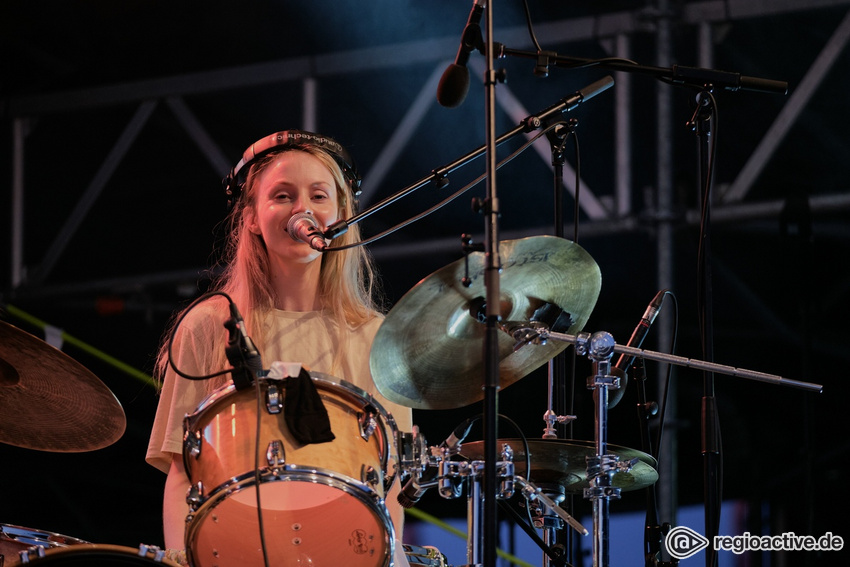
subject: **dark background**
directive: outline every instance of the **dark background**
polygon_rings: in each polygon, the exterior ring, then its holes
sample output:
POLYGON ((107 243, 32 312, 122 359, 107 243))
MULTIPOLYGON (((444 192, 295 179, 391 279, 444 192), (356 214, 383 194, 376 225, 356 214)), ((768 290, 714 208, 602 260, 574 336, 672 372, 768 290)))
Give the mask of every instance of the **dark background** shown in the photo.
MULTIPOLYGON (((204 290, 224 209, 219 169, 211 165, 169 109, 168 96, 178 96, 232 167, 246 146, 265 134, 303 125, 301 84, 298 78, 274 80, 251 65, 284 61, 274 72, 300 74, 291 67, 304 61, 316 80, 316 129, 346 144, 365 174, 366 208, 484 143, 483 87, 474 70, 469 96, 460 108, 446 110, 433 100, 381 183, 369 186, 370 169, 427 80, 451 61, 471 3, 451 1, 263 2, 51 2, 4 4, 0 9, 4 173, 3 208, 11 211, 12 121, 23 119, 28 133, 24 147, 23 282, 4 269, 2 303, 11 304, 148 374, 169 314, 204 290), (58 258, 46 271, 44 257, 141 102, 133 91, 158 104, 58 258), (212 72, 241 70, 257 81, 215 80, 212 72), (333 71, 327 61, 345 58, 351 63, 333 71)), ((715 362, 825 385, 821 395, 718 375, 716 385, 722 427, 726 497, 744 500, 769 518, 751 520, 755 531, 848 535, 847 522, 834 514, 848 480, 848 444, 843 409, 847 394, 848 332, 848 177, 850 169, 848 50, 839 43, 837 57, 741 203, 717 204, 712 230, 715 362)), ((658 14, 671 17, 671 47, 666 64, 697 65, 697 22, 702 8, 713 33, 713 67, 788 82, 789 95, 718 91, 716 192, 733 182, 848 13, 848 2, 790 2, 782 9, 758 2, 672 2, 661 12, 654 2, 562 2, 531 0, 534 25, 571 21, 580 27, 546 28, 544 48, 584 59, 610 56, 601 15, 630 14, 632 60, 655 66, 658 14), (575 40, 571 34, 590 25, 599 27, 599 38, 575 40)), ((696 139, 688 127, 694 92, 631 74, 632 204, 629 214, 597 220, 582 212, 577 239, 601 267, 602 290, 586 330, 607 330, 624 344, 650 299, 663 284, 678 296, 678 355, 700 359, 696 290, 696 139), (672 281, 659 283, 656 273, 658 89, 670 89, 671 176, 675 184, 672 281)), ((64 349, 115 392, 127 415, 127 431, 119 441, 106 449, 76 454, 46 453, 2 443, 0 523, 45 529, 92 541, 132 546, 160 542, 160 502, 164 475, 143 462, 156 401, 154 388, 67 344, 64 349)), ((481 240, 484 219, 470 210, 470 197, 484 195, 482 184, 439 212, 372 245, 389 306, 427 275, 460 258, 459 235, 467 231, 481 240)), ((551 176, 546 161, 529 150, 499 172, 503 238, 552 233, 551 176)), ((615 148, 613 90, 576 109, 583 186, 609 207, 614 199, 615 148)), ((676 369, 677 499, 681 505, 702 503, 699 421, 702 373, 676 369)), ((498 61, 509 72, 506 86, 528 112, 536 112, 607 74, 603 69, 551 69, 549 78, 534 77, 527 59, 498 61)), ((503 392, 499 410, 519 423, 528 437, 539 437, 546 404, 546 370, 539 370, 503 392)), ((452 176, 449 190, 426 189, 364 221, 364 232, 373 235, 430 206, 483 171, 481 160, 452 176)), ((610 442, 636 449, 640 444, 633 386, 611 414, 610 442)), ((521 3, 496 4, 496 41, 529 50, 521 3)), ((428 440, 436 444, 461 420, 480 411, 478 404, 454 410, 414 412, 428 440)), ((593 411, 584 383, 590 363, 578 359, 574 438, 592 440, 593 411)), ((420 507, 440 517, 463 516, 466 500, 448 502, 429 492, 420 507)), ((636 491, 611 506, 613 511, 642 509, 643 495, 636 491)), ((12 266, 11 227, 1 233, 0 264, 12 266)), ((513 127, 517 120, 497 111, 497 133, 513 127)), ((659 322, 674 326, 673 304, 666 303, 659 322)), ((10 315, 4 320, 42 337, 39 330, 10 315)), ((567 194, 565 214, 571 220, 574 200, 567 194)), ((651 335, 645 346, 667 352, 651 335)), ((74 376, 56 376, 71 388, 74 376)), ((653 383, 659 366, 649 363, 653 383)))

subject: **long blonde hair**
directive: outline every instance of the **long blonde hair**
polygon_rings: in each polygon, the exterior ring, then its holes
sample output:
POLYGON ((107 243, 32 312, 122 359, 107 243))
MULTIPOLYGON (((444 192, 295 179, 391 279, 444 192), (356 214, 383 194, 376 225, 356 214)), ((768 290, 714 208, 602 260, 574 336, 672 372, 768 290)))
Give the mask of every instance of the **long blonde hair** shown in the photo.
MULTIPOLYGON (((332 174, 335 182, 339 206, 338 215, 342 220, 354 216, 354 197, 336 160, 328 153, 317 146, 305 145, 272 152, 251 165, 241 194, 225 221, 229 230, 221 261, 224 269, 214 280, 210 291, 223 291, 234 301, 245 320, 246 329, 261 352, 266 342, 265 316, 274 309, 276 294, 270 280, 269 259, 265 243, 260 236, 247 229, 248 213, 256 204, 256 181, 262 171, 284 151, 302 151, 317 157, 332 174)), ((376 273, 370 256, 364 247, 354 247, 336 252, 326 251, 321 258, 319 292, 324 311, 335 324, 339 337, 339 344, 344 346, 346 334, 349 330, 380 316, 374 297, 377 291, 376 273)), ((178 312, 174 318, 159 349, 156 366, 156 377, 161 382, 168 367, 168 343, 182 312, 178 312)), ((333 241, 332 247, 340 247, 361 241, 359 226, 355 224, 333 241)), ((223 349, 215 349, 217 360, 206 360, 201 363, 209 372, 228 368, 223 349)), ((339 367, 345 348, 339 348, 334 359, 332 373, 339 367)), ((224 302, 214 301, 226 319, 226 308, 224 302)), ((220 381, 210 381, 214 389, 220 381)))

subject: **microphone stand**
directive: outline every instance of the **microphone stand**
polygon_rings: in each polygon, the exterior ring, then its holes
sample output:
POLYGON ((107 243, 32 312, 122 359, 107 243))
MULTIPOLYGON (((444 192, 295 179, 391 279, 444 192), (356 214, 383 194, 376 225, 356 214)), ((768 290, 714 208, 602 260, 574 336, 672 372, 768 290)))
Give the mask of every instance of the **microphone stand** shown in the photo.
MULTIPOLYGON (((711 152, 711 121, 715 108, 710 85, 706 85, 696 96, 696 108, 688 124, 696 134, 698 149, 698 176, 701 199, 701 213, 698 272, 698 300, 700 328, 702 342, 703 360, 714 361, 713 330, 713 297, 712 293, 710 216, 713 163, 711 152)), ((706 370, 703 374, 703 394, 701 412, 701 448, 703 457, 705 537, 711 542, 718 535, 719 529, 722 494, 721 446, 719 432, 719 417, 714 388, 714 374, 706 370)), ((706 567, 717 566, 717 550, 710 546, 706 551, 706 567)))
MULTIPOLYGON (((563 208, 564 204, 563 174, 565 161, 564 144, 578 122, 574 118, 565 124, 557 126, 547 134, 551 149, 553 172, 554 235, 561 238, 565 237, 563 208)), ((572 413, 567 403, 568 396, 572 395, 572 390, 566 385, 567 369, 567 356, 565 350, 554 357, 549 363, 549 395, 550 403, 546 415, 547 426, 543 438, 557 438, 557 434, 553 422, 559 420, 559 416, 566 416, 572 413)), ((573 561, 573 534, 571 530, 564 531, 558 530, 554 539, 563 546, 567 561, 573 561)), ((573 514, 573 496, 565 496, 568 513, 573 514)), ((543 567, 549 567, 550 556, 545 556, 543 567)), ((568 420, 570 428, 573 420, 568 420)))
POLYGON ((493 1, 485 13, 486 27, 486 68, 484 80, 485 94, 485 114, 487 195, 482 211, 485 216, 485 257, 484 278, 486 305, 486 325, 483 349, 485 375, 483 380, 484 398, 484 479, 482 496, 484 501, 483 552, 483 567, 495 567, 497 559, 498 528, 497 487, 498 391, 500 387, 498 343, 501 299, 499 274, 501 266, 498 231, 499 205, 496 180, 497 164, 495 125, 496 99, 496 84, 500 79, 494 68, 494 55, 493 32, 494 26, 493 1))
MULTIPOLYGON (((595 66, 613 70, 645 74, 675 85, 683 85, 700 89, 697 99, 697 107, 689 123, 698 137, 699 169, 698 173, 702 199, 702 214, 698 285, 699 289, 698 305, 703 356, 709 362, 713 360, 713 335, 709 224, 712 169, 713 165, 710 152, 711 118, 714 111, 711 93, 715 88, 733 91, 741 90, 780 94, 788 94, 788 82, 744 76, 739 73, 676 65, 667 68, 639 65, 622 60, 597 61, 589 59, 560 56, 553 52, 530 52, 512 49, 498 43, 500 57, 513 56, 534 59, 538 68, 553 65, 570 68, 595 66)), ((703 372, 703 393, 701 415, 701 428, 704 482, 705 535, 710 541, 718 534, 721 503, 722 464, 717 403, 714 393, 714 377, 711 369, 703 372)), ((706 552, 706 567, 717 567, 717 552, 710 547, 706 552)))

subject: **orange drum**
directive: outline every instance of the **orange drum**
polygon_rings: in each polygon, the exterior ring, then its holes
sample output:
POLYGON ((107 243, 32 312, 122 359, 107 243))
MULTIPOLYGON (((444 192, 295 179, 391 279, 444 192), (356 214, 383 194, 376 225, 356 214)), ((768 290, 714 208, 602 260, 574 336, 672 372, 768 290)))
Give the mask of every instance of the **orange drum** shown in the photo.
POLYGON ((19 564, 21 560, 20 553, 25 552, 31 548, 41 549, 43 550, 86 543, 82 540, 55 533, 6 524, 0 524, 0 567, 8 567, 19 564))
POLYGON ((394 551, 394 529, 383 499, 394 477, 386 478, 388 460, 395 460, 396 427, 393 419, 371 395, 347 383, 316 372, 310 374, 329 416, 335 439, 327 443, 300 445, 290 433, 284 419, 285 380, 259 379, 259 407, 256 386, 238 391, 232 384, 213 392, 185 422, 184 462, 192 485, 188 499, 190 506, 186 535, 187 554, 193 567, 263 567, 263 543, 270 566, 280 567, 342 565, 349 567, 382 567, 390 564, 394 551), (257 506, 257 486, 261 502, 257 506))
POLYGON ((85 543, 68 547, 63 547, 46 550, 45 553, 25 555, 23 563, 44 567, 55 566, 78 567, 111 567, 164 565, 170 567, 179 567, 178 564, 164 557, 164 552, 156 547, 142 546, 135 548, 114 545, 94 544, 85 543))

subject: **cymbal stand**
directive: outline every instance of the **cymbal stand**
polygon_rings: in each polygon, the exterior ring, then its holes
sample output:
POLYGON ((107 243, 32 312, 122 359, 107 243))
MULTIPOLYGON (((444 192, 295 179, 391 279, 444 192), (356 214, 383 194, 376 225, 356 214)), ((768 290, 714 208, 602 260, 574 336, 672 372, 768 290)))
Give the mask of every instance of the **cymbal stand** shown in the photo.
MULTIPOLYGON (((500 459, 494 466, 499 484, 495 500, 507 500, 513 495, 515 484, 518 485, 530 508, 541 511, 540 517, 544 528, 544 539, 540 538, 531 527, 527 527, 526 532, 544 552, 544 565, 548 567, 550 559, 560 566, 570 566, 554 546, 555 531, 561 529, 566 523, 585 536, 588 532, 582 525, 558 505, 565 497, 564 487, 545 485, 541 488, 521 476, 514 474, 513 451, 510 445, 506 444, 501 448, 500 459)), ((482 492, 486 464, 482 461, 464 461, 450 460, 450 456, 460 451, 459 444, 452 448, 441 447, 431 448, 428 462, 440 469, 436 481, 419 483, 424 488, 436 483, 439 487, 439 493, 443 498, 451 499, 460 497, 464 480, 469 479, 468 508, 467 563, 465 567, 476 567, 482 565, 485 521, 483 506, 486 495, 482 492)), ((512 509, 504 507, 525 528, 525 523, 512 509)), ((421 476, 421 467, 410 467, 414 476, 421 476)))
POLYGON ((539 336, 530 342, 542 344, 551 339, 574 344, 578 355, 587 355, 593 363, 593 376, 588 379, 588 387, 594 389, 595 417, 596 455, 588 459, 587 478, 591 486, 585 490, 585 498, 593 499, 594 567, 608 567, 609 555, 607 534, 610 498, 619 498, 619 489, 611 485, 611 479, 616 472, 630 469, 633 463, 620 463, 617 456, 607 455, 607 410, 609 389, 619 388, 619 378, 610 375, 610 360, 614 352, 702 370, 779 385, 794 387, 808 391, 821 392, 823 385, 793 380, 770 374, 738 368, 625 346, 617 345, 608 332, 582 333, 576 336, 547 330, 538 326, 530 325, 526 328, 515 328, 515 333, 535 333, 539 336))
MULTIPOLYGON (((440 471, 438 479, 439 493, 444 498, 450 499, 460 497, 463 479, 469 479, 468 504, 467 557, 467 567, 477 567, 485 564, 485 528, 485 512, 484 507, 487 497, 482 488, 486 473, 484 461, 457 461, 444 458, 440 462, 440 471)), ((502 449, 499 462, 494 462, 495 478, 499 483, 498 490, 494 492, 495 499, 506 499, 512 497, 514 490, 514 475, 513 450, 506 444, 502 449)), ((492 551, 495 555, 495 546, 492 551)))
MULTIPOLYGON (((558 544, 556 540, 557 532, 563 528, 565 523, 569 525, 580 534, 587 535, 587 530, 567 512, 560 507, 560 503, 565 500, 565 490, 563 486, 552 484, 543 484, 538 487, 520 476, 515 476, 515 482, 521 487, 521 491, 531 510, 538 513, 534 519, 534 527, 541 529, 543 534, 541 545, 544 551, 542 566, 549 567, 552 561, 551 554, 558 550, 558 544)), ((556 563, 570 565, 565 559, 561 559, 556 563)), ((562 547, 561 552, 567 551, 562 547)))
POLYGON ((618 472, 628 472, 634 464, 630 462, 619 463, 619 456, 607 453, 607 412, 610 389, 619 389, 620 385, 619 377, 611 375, 611 357, 613 356, 615 343, 610 333, 600 332, 589 336, 584 333, 576 344, 576 352, 580 355, 587 354, 593 363, 593 374, 588 380, 588 388, 594 390, 595 415, 595 441, 596 455, 587 459, 587 479, 590 486, 584 490, 584 497, 592 501, 593 531, 593 567, 609 567, 609 527, 610 499, 620 499, 620 489, 612 485, 613 475, 618 472))

